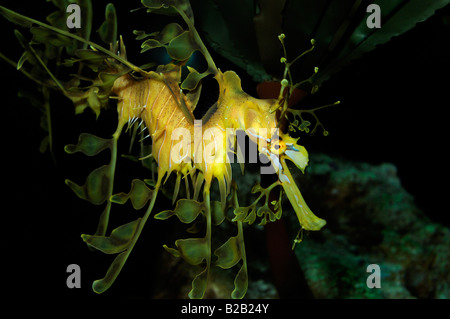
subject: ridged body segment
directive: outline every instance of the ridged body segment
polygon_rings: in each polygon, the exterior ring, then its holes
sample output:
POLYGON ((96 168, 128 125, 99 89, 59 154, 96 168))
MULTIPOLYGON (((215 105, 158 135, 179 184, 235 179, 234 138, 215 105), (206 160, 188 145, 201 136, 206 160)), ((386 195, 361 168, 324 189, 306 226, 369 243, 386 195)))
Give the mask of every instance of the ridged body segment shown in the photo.
MULTIPOLYGON (((138 119, 144 121, 152 141, 152 155, 158 163, 158 174, 161 179, 165 173, 180 169, 184 162, 180 163, 174 163, 171 159, 171 153, 174 142, 171 137, 174 130, 179 128, 184 129, 192 136, 194 127, 180 108, 181 99, 185 99, 184 95, 180 94, 180 90, 169 86, 162 75, 152 72, 149 78, 137 80, 128 75, 119 78, 114 85, 113 92, 118 95, 118 107, 119 121, 123 126, 128 122, 138 119)), ((189 114, 193 117, 191 109, 189 114)))

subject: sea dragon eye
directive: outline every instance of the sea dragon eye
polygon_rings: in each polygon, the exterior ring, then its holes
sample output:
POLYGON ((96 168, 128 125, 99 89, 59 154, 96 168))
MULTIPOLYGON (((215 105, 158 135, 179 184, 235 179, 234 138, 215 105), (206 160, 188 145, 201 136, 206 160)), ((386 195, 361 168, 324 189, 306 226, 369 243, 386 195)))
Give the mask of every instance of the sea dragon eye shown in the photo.
POLYGON ((270 150, 272 154, 279 155, 284 154, 284 153, 286 149, 286 144, 281 140, 276 140, 271 143, 271 145, 270 150))

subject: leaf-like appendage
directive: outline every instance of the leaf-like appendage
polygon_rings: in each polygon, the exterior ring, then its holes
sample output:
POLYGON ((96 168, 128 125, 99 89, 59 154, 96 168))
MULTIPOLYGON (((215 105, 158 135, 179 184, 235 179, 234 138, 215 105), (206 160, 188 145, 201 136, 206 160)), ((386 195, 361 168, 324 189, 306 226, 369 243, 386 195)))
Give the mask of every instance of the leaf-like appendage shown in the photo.
POLYGON ((242 221, 248 223, 250 225, 254 223, 256 219, 256 214, 254 209, 252 209, 245 219, 242 221))
POLYGON ((30 19, 26 17, 16 13, 13 11, 8 9, 1 6, 0 7, 0 14, 1 14, 8 20, 13 23, 21 26, 27 28, 31 27, 33 23, 30 19))
POLYGON ((79 186, 79 185, 67 179, 65 182, 75 193, 79 198, 86 200, 92 203, 92 204, 99 205, 105 202, 108 198, 111 175, 111 170, 109 165, 105 165, 96 169, 90 173, 86 180, 86 182, 83 186, 79 186))
POLYGON ((264 189, 259 183, 258 181, 252 188, 251 191, 252 194, 254 194, 258 192, 263 192, 264 190, 264 189))
POLYGON ((221 202, 217 201, 212 201, 211 204, 211 214, 212 224, 215 226, 222 224, 222 223, 225 219, 225 215, 222 209, 222 205, 221 202))
POLYGON ((258 197, 250 206, 246 207, 239 207, 235 208, 234 213, 235 216, 232 221, 236 221, 248 223, 250 225, 254 223, 257 217, 262 217, 259 225, 263 226, 269 221, 273 222, 281 218, 282 211, 279 205, 278 201, 271 201, 274 206, 274 212, 269 206, 269 202, 270 194, 273 188, 280 185, 278 181, 266 188, 264 188, 257 182, 253 187, 251 191, 252 194, 261 193, 258 197), (264 205, 257 209, 257 205, 264 197, 265 199, 264 205))
POLYGON ((200 73, 194 69, 188 66, 188 68, 190 72, 185 79, 181 84, 181 88, 184 89, 188 90, 192 90, 196 89, 201 80, 205 77, 212 73, 208 70, 202 73, 200 73))
POLYGON ((174 215, 178 217, 180 221, 187 224, 193 222, 197 218, 198 214, 202 212, 204 208, 203 204, 198 202, 194 200, 186 199, 180 199, 176 205, 175 210, 167 210, 159 213, 154 216, 155 219, 165 220, 174 215))
POLYGON ((114 254, 122 252, 128 248, 133 238, 140 223, 141 217, 136 220, 131 222, 124 225, 120 226, 112 231, 109 237, 102 236, 88 235, 84 234, 81 236, 84 241, 91 246, 107 254, 114 254))
POLYGON ((163 245, 163 248, 168 252, 173 255, 173 256, 178 258, 181 257, 180 253, 177 249, 171 248, 166 245, 163 245))
POLYGON ((244 207, 239 207, 234 210, 234 215, 236 216, 232 219, 233 223, 235 221, 247 222, 251 225, 255 220, 256 216, 255 205, 250 205, 252 206, 244 207))
POLYGON ((210 251, 208 245, 207 238, 188 238, 186 239, 178 239, 175 243, 180 253, 181 257, 189 263, 193 265, 197 265, 210 256, 210 251))
POLYGON ((147 38, 147 37, 154 36, 158 34, 158 32, 155 32, 148 34, 144 31, 140 30, 133 30, 133 34, 136 35, 136 40, 143 40, 147 38))
POLYGON ((178 23, 170 23, 164 27, 155 37, 156 38, 154 39, 163 44, 167 44, 173 39, 185 31, 183 29, 178 23))
POLYGON ((19 70, 20 70, 22 66, 25 61, 30 60, 33 58, 29 51, 25 51, 22 55, 17 63, 16 69, 19 70))
POLYGON ((148 39, 141 44, 141 49, 142 47, 141 53, 154 48, 161 47, 165 47, 173 39, 182 33, 183 33, 183 28, 177 23, 170 23, 163 28, 160 32, 156 32, 145 36, 153 38, 148 39))
POLYGON ((84 61, 88 61, 93 63, 97 63, 101 62, 107 58, 108 56, 105 54, 97 51, 87 50, 80 49, 75 52, 75 55, 79 57, 80 59, 84 61))
POLYGON ((32 27, 29 31, 33 34, 33 38, 32 41, 46 44, 48 43, 56 47, 61 47, 68 46, 72 45, 73 40, 69 38, 51 31, 51 30, 40 27, 32 27))
MULTIPOLYGON (((92 9, 92 5, 91 1, 76 1, 80 7, 81 19, 83 25, 82 28, 75 28, 77 29, 72 31, 84 39, 89 40, 92 28, 92 18, 93 14, 92 9)), ((48 15, 46 19, 50 25, 57 28, 62 30, 66 30, 67 26, 67 7, 70 1, 52 1, 53 3, 59 10, 55 11, 48 15)), ((69 55, 73 55, 73 52, 77 49, 87 49, 87 45, 88 44, 76 41, 71 44, 66 46, 66 50, 69 55)))
POLYGON ((234 282, 235 288, 230 296, 234 299, 242 299, 245 295, 247 291, 248 287, 248 276, 246 264, 244 264, 240 269, 238 273, 235 278, 234 282))
POLYGON ((181 88, 183 89, 192 90, 196 88, 198 84, 201 80, 203 78, 203 74, 200 74, 199 72, 192 68, 188 66, 189 73, 185 79, 181 84, 181 88))
POLYGON ((172 39, 167 47, 167 52, 172 59, 180 61, 188 60, 192 54, 195 50, 199 49, 199 48, 193 36, 191 31, 186 31, 172 39))
POLYGON ((202 89, 201 79, 202 79, 204 74, 206 73, 210 74, 208 70, 203 73, 198 75, 199 76, 194 75, 192 79, 191 77, 190 83, 186 82, 189 77, 191 73, 198 73, 195 69, 188 66, 187 68, 191 72, 181 84, 181 88, 189 90, 190 91, 186 93, 187 103, 191 110, 194 111, 200 98, 201 93, 202 89))
POLYGON ((101 87, 109 92, 113 85, 115 80, 124 74, 125 72, 118 73, 114 73, 100 72, 98 76, 102 82, 102 83, 101 87))
POLYGON ((189 19, 194 22, 193 12, 188 0, 163 0, 165 1, 157 0, 141 0, 143 5, 148 8, 147 11, 159 14, 170 15, 178 15, 178 12, 173 8, 176 8, 184 12, 189 19))
POLYGON ((269 207, 267 203, 266 204, 260 207, 257 212, 257 216, 259 217, 263 217, 263 221, 267 220, 266 218, 267 216, 271 223, 272 222, 273 222, 280 218, 281 218, 281 214, 275 214, 269 207))
POLYGON ((141 49, 140 53, 143 53, 147 51, 148 50, 164 46, 163 44, 158 41, 154 39, 148 39, 141 44, 141 49))
POLYGON ((113 44, 113 52, 115 52, 114 47, 115 49, 117 38, 117 19, 115 7, 111 2, 105 7, 105 20, 97 31, 103 41, 107 44, 113 44))
POLYGON ((119 193, 114 195, 110 198, 111 202, 119 204, 124 204, 130 198, 134 209, 138 210, 143 208, 152 197, 154 191, 148 188, 144 182, 138 179, 133 179, 131 189, 129 193, 119 193))
POLYGON ((77 152, 81 152, 88 156, 92 156, 96 155, 105 149, 111 147, 112 143, 112 139, 104 139, 88 133, 82 133, 79 137, 78 144, 76 145, 70 144, 65 146, 64 150, 70 154, 77 152))
POLYGON ((218 266, 224 269, 228 269, 232 267, 238 263, 241 259, 241 252, 239 246, 239 241, 238 237, 230 237, 220 248, 216 249, 214 253, 218 258, 216 262, 216 266, 218 266))
POLYGON ((125 251, 118 255, 110 266, 104 278, 99 280, 95 280, 92 285, 93 291, 100 294, 107 290, 113 283, 119 274, 127 259, 129 254, 125 251))
POLYGON ((199 299, 203 298, 204 295, 206 290, 208 279, 208 268, 206 267, 203 271, 196 276, 192 282, 192 288, 188 295, 190 299, 199 299))
MULTIPOLYGON (((63 29, 67 27, 67 15, 66 8, 67 10, 68 1, 52 1, 54 5, 58 8, 58 10, 53 12, 46 17, 46 19, 49 23, 49 24, 58 28, 63 29)), ((79 8, 82 9, 79 11, 83 12, 83 8, 79 8)), ((84 24, 85 19, 84 21, 82 18, 83 24, 84 24)))
POLYGON ((234 282, 235 288, 230 296, 234 299, 240 299, 244 297, 247 291, 248 285, 247 263, 246 259, 245 248, 243 233, 242 222, 238 222, 238 235, 234 237, 229 238, 222 246, 215 250, 214 254, 218 257, 215 265, 220 267, 224 269, 228 269, 238 264, 242 259, 242 264, 235 278, 234 282))
POLYGON ((16 29, 15 31, 14 29, 14 33, 19 42, 24 49, 29 49, 29 42, 24 36, 21 32, 16 29))

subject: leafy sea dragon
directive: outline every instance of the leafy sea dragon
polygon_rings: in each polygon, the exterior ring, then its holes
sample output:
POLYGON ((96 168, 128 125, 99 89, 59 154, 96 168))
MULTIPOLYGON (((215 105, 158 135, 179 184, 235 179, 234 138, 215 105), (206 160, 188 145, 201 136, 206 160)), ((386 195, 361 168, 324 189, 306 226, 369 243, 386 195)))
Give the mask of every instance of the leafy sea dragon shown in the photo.
MULTIPOLYGON (((315 216, 306 203, 289 170, 287 159, 303 172, 308 164, 307 150, 280 127, 285 118, 289 122, 288 112, 296 119, 288 124, 290 130, 305 130, 305 123, 300 115, 305 111, 316 117, 313 110, 295 110, 288 107, 289 94, 302 83, 293 84, 289 68, 300 56, 311 51, 313 47, 289 63, 285 57, 280 61, 286 65, 280 93, 277 99, 257 99, 243 92, 239 75, 232 71, 223 72, 218 69, 193 24, 193 14, 188 1, 180 0, 159 1, 141 0, 147 12, 181 16, 187 27, 186 31, 177 23, 169 23, 162 31, 151 34, 135 30, 138 40, 145 40, 142 44, 143 51, 157 47, 164 47, 173 61, 148 72, 148 66, 137 67, 128 60, 122 37, 117 42, 117 26, 115 8, 111 3, 106 6, 106 19, 98 31, 101 37, 109 46, 109 50, 89 40, 90 28, 71 33, 61 27, 64 15, 53 14, 48 25, 0 6, 0 13, 9 20, 21 26, 30 28, 33 38, 30 42, 16 29, 15 34, 25 51, 18 64, 1 54, 3 58, 41 86, 58 90, 73 101, 77 114, 89 107, 98 115, 111 99, 117 99, 118 126, 111 138, 105 139, 86 133, 81 134, 77 144, 64 147, 67 153, 81 152, 91 157, 106 149, 111 149, 111 162, 92 171, 82 186, 66 179, 66 184, 81 198, 98 205, 106 204, 94 235, 83 234, 82 239, 91 247, 116 256, 104 278, 94 281, 93 290, 100 294, 110 287, 122 269, 154 208, 158 192, 172 174, 177 175, 173 194, 174 208, 154 214, 154 219, 163 220, 175 215, 182 223, 191 224, 200 218, 206 225, 205 237, 186 238, 175 241, 175 248, 163 246, 169 253, 203 269, 193 279, 189 298, 203 298, 213 265, 226 269, 240 267, 234 282, 233 298, 244 298, 248 285, 243 223, 253 224, 258 216, 261 225, 281 218, 281 197, 285 192, 299 220, 301 229, 315 231, 319 230, 326 224, 325 220, 315 216), (257 146, 258 151, 269 159, 278 178, 270 187, 264 188, 257 184, 251 192, 261 194, 249 207, 241 207, 238 200, 237 187, 233 180, 229 152, 241 155, 238 150, 235 133, 238 129, 244 131, 257 146), (118 139, 126 127, 136 135, 141 134, 141 145, 147 136, 151 138, 151 152, 138 158, 145 165, 150 159, 157 164, 157 180, 133 179, 130 192, 113 194, 118 139), (201 80, 210 74, 219 84, 219 98, 200 121, 195 119, 193 113, 201 93, 201 80), (124 204, 129 199, 136 210, 147 207, 142 217, 114 229, 106 236, 112 204, 124 204), (212 229, 226 221, 237 225, 237 234, 215 249, 212 244, 212 229), (67 83, 57 79, 48 66, 49 62, 62 55, 64 50, 69 56, 60 67, 71 68, 78 67, 67 83), (181 70, 196 49, 202 53, 207 62, 207 70, 201 73, 188 66, 189 74, 182 81, 181 70), (221 202, 211 200, 211 186, 216 179, 219 186, 221 202), (269 194, 277 186, 281 186, 280 199, 269 204, 269 194), (186 198, 177 199, 182 179, 186 189, 186 198), (86 67, 98 75, 93 79, 85 75, 86 67), (233 209, 233 218, 225 218, 229 206, 233 209), (31 72, 24 68, 25 61, 32 66, 31 72), (35 44, 44 46, 46 50, 35 50, 35 44), (257 204, 264 198, 266 203, 257 209, 257 204), (42 79, 37 77, 37 71, 47 75, 42 79), (91 83, 86 87, 81 86, 82 80, 91 83)), ((92 11, 90 1, 77 1, 84 11, 92 11)), ((279 37, 284 49, 284 34, 279 37)), ((58 9, 66 10, 63 1, 58 9)))

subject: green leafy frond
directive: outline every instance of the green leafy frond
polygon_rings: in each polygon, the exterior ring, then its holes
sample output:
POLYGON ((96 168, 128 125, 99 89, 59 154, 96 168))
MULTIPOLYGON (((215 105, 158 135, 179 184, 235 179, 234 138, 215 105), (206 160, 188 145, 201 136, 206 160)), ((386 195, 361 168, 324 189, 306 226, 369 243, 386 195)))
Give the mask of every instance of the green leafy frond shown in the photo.
MULTIPOLYGON (((331 106, 340 104, 340 102, 338 101, 334 103, 322 106, 310 110, 304 109, 299 110, 290 108, 286 109, 286 113, 290 113, 294 116, 293 120, 289 122, 289 131, 294 132, 301 131, 307 133, 311 133, 311 136, 315 134, 318 127, 321 127, 323 131, 322 131, 324 136, 327 136, 329 133, 320 121, 318 117, 315 112, 321 109, 331 106), (315 121, 314 127, 310 131, 311 121, 305 120, 302 116, 303 113, 307 113, 314 117, 315 121)), ((286 119, 288 114, 285 114, 286 119)))
POLYGON ((268 222, 273 222, 281 218, 282 212, 280 201, 281 199, 281 189, 280 192, 280 200, 278 201, 273 201, 269 203, 270 194, 273 188, 281 184, 277 181, 268 187, 264 188, 258 183, 253 187, 251 192, 254 194, 259 192, 260 194, 254 202, 250 205, 246 207, 238 207, 234 209, 234 213, 235 217, 231 221, 237 221, 247 223, 250 225, 254 223, 257 217, 261 217, 259 225, 264 225, 268 222), (259 207, 256 205, 265 197, 263 205, 259 207), (269 207, 273 206, 274 211, 269 207))

